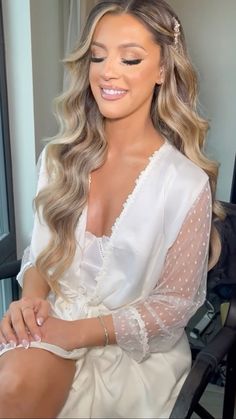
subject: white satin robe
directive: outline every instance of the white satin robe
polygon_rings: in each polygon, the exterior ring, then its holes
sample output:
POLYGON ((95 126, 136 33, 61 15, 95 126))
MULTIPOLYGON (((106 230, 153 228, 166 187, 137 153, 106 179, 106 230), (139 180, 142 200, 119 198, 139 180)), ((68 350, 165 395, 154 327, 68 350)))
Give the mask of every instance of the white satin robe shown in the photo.
MULTIPOLYGON (((118 344, 105 347, 84 348, 68 352, 52 345, 36 342, 31 346, 42 347, 63 357, 76 359, 77 369, 68 399, 58 417, 65 418, 167 418, 191 365, 191 355, 184 329, 189 319, 203 302, 205 298, 209 239, 211 220, 211 196, 207 175, 166 141, 162 147, 152 155, 148 164, 137 180, 133 191, 126 201, 120 215, 114 224, 111 235, 105 249, 101 266, 95 276, 95 287, 88 286, 81 269, 84 253, 87 206, 85 206, 77 227, 76 236, 78 244, 74 261, 60 281, 62 291, 67 296, 67 300, 50 293, 49 297, 54 315, 63 319, 71 320, 111 313, 113 317, 118 344)), ((31 243, 23 259, 22 268, 17 280, 22 283, 24 271, 34 263, 37 256, 47 243, 50 233, 46 225, 40 223, 36 213, 31 243)), ((48 183, 43 153, 38 186, 38 191, 48 183)))

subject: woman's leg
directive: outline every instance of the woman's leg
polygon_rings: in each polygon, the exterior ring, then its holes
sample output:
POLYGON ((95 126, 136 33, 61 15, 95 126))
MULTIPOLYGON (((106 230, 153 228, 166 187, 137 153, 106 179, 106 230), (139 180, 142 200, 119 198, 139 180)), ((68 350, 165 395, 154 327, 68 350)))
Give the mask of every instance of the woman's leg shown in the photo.
POLYGON ((58 414, 63 406, 69 394, 75 371, 75 361, 63 359, 46 350, 35 348, 31 348, 27 350, 22 348, 17 348, 6 353, 0 357, 0 418, 55 418, 58 414))

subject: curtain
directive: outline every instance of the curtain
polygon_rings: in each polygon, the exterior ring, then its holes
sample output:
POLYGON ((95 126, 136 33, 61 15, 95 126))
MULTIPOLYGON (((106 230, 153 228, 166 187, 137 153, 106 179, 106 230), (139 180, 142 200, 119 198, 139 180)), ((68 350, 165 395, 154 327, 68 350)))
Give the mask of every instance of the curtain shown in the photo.
MULTIPOLYGON (((85 24, 86 18, 90 10, 99 0, 63 0, 63 10, 64 32, 64 56, 68 55, 68 53, 74 49, 77 43, 80 36, 80 33, 85 24)), ((67 81, 66 80, 66 72, 64 69, 63 87, 65 90, 67 81)))
POLYGON ((63 3, 64 11, 63 9, 64 31, 64 55, 68 54, 75 46, 80 36, 80 33, 84 26, 88 15, 91 9, 99 0, 64 0, 63 3))
POLYGON ((86 20, 87 16, 89 13, 92 7, 94 7, 98 1, 99 0, 81 0, 79 1, 80 5, 80 25, 81 29, 83 28, 86 20))

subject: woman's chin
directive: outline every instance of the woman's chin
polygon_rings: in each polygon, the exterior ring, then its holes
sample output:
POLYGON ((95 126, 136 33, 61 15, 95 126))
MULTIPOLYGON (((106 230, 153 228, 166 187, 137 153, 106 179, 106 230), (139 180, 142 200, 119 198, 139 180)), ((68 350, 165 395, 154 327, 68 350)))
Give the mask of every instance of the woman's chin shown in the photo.
POLYGON ((109 111, 102 110, 100 109, 101 114, 105 119, 112 120, 119 120, 125 118, 125 115, 123 113, 119 112, 114 112, 113 110, 113 112, 109 110, 109 111))

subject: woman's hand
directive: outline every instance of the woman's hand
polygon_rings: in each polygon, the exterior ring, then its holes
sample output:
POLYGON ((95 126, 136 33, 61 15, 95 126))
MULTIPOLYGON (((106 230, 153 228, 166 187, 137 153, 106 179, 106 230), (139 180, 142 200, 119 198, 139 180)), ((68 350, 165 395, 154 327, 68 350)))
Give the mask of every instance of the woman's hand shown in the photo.
POLYGON ((51 344, 56 345, 60 347, 65 350, 70 351, 76 348, 80 348, 79 341, 79 325, 80 321, 69 321, 56 318, 50 316, 44 323, 41 328, 42 337, 42 341, 51 344))
POLYGON ((40 341, 42 338, 41 327, 44 321, 46 320, 50 313, 50 305, 48 301, 42 298, 30 297, 23 297, 22 299, 12 302, 0 323, 0 344, 9 344, 13 349, 16 345, 21 343, 25 348, 29 348, 30 341, 40 341))

